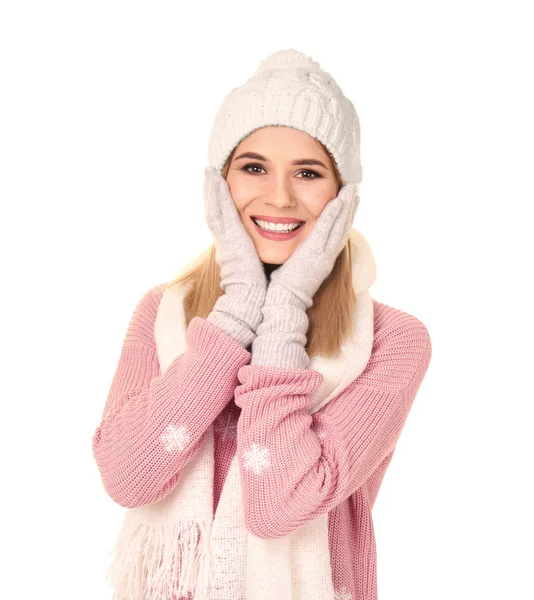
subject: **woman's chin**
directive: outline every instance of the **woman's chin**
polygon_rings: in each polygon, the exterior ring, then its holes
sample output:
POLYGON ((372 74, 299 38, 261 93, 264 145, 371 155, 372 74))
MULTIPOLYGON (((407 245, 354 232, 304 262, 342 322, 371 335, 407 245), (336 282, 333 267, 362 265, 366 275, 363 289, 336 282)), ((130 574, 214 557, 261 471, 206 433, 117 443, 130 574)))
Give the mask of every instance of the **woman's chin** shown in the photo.
POLYGON ((255 239, 255 245, 258 256, 262 262, 270 264, 283 264, 293 253, 298 245, 299 244, 286 244, 288 243, 281 244, 274 241, 262 240, 258 243, 255 239))
POLYGON ((287 260, 288 256, 286 256, 287 252, 283 254, 279 252, 273 252, 266 251, 258 253, 261 262, 266 264, 279 265, 283 263, 287 260))
POLYGON ((280 265, 284 263, 285 261, 277 259, 271 258, 262 258, 260 257, 261 262, 266 265, 280 265))

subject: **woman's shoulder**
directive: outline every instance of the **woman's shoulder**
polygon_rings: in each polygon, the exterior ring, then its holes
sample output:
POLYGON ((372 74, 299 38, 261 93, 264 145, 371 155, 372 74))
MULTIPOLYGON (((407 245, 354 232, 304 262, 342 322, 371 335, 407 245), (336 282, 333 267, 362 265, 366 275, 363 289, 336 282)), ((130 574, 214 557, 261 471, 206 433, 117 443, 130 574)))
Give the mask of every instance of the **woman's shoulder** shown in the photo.
POLYGON ((164 292, 168 284, 162 283, 151 287, 138 299, 128 326, 126 338, 131 341, 139 341, 150 345, 154 345, 154 327, 160 302, 164 292))
POLYGON ((379 301, 373 298, 374 318, 374 328, 375 336, 385 337, 386 336, 398 336, 418 334, 426 338, 430 339, 428 329, 424 323, 417 317, 412 314, 379 301))
POLYGON ((161 283, 156 285, 149 288, 143 295, 139 303, 144 305, 152 311, 157 310, 165 289, 170 285, 166 283, 161 283))
POLYGON ((432 346, 430 334, 426 325, 417 317, 405 311, 373 299, 374 315, 374 334, 372 363, 378 367, 380 371, 386 372, 391 371, 391 377, 403 371, 404 375, 418 371, 424 373, 430 361, 432 353, 432 346))

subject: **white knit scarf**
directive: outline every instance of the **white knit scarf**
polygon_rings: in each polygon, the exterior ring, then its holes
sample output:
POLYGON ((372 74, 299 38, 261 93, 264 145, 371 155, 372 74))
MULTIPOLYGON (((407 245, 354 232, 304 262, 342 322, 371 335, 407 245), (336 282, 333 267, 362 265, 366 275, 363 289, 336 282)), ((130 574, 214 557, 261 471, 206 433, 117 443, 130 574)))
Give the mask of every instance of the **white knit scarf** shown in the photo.
MULTIPOLYGON (((114 587, 113 600, 179 600, 181 596, 198 600, 334 600, 335 592, 332 579, 328 533, 328 514, 324 514, 282 538, 262 539, 251 534, 244 525, 239 465, 236 453, 231 463, 214 518, 213 513, 214 444, 212 423, 199 453, 187 463, 175 488, 163 499, 153 504, 127 510, 119 536, 111 552, 112 558, 107 577, 114 587)), ((343 343, 339 354, 333 358, 310 356, 309 368, 320 372, 325 379, 311 398, 309 414, 315 413, 350 384, 364 369, 371 354, 373 339, 373 304, 369 289, 376 277, 375 262, 369 246, 363 236, 353 228, 350 235, 353 248, 353 286, 356 296, 352 335, 343 343)), ((175 284, 164 292, 159 307, 154 331, 161 373, 185 350, 185 319, 182 302, 186 289, 175 284)))

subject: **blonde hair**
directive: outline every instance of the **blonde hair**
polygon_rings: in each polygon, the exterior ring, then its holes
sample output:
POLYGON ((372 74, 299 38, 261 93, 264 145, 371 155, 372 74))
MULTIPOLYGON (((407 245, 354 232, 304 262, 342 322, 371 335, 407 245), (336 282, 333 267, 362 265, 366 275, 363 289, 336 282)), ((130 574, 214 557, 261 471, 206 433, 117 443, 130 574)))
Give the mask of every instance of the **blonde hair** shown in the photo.
MULTIPOLYGON (((346 245, 338 256, 330 273, 318 289, 313 298, 313 304, 307 311, 309 323, 305 348, 309 356, 334 357, 339 351, 340 345, 353 329, 352 317, 356 296, 353 289, 352 276, 352 249, 350 238, 346 245)), ((184 310, 186 321, 186 328, 195 316, 206 318, 211 311, 217 299, 224 293, 220 286, 220 268, 215 258, 215 245, 213 244, 202 253, 199 261, 164 286, 169 287, 179 283, 190 287, 184 296, 184 310)), ((320 141, 316 140, 331 158, 339 190, 342 185, 340 173, 329 151, 320 141)), ((227 159, 221 175, 226 179, 230 164, 235 152, 235 148, 227 159)))

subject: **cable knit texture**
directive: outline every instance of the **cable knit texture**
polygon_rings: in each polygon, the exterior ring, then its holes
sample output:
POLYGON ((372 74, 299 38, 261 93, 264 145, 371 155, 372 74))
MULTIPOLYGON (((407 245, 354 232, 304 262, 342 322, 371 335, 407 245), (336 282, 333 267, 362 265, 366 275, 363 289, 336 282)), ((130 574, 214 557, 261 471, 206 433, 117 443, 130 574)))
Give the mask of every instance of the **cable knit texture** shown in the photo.
POLYGON ((253 75, 241 85, 233 88, 223 100, 213 120, 208 147, 208 162, 221 173, 227 158, 240 141, 257 128, 272 125, 288 126, 305 132, 322 142, 330 151, 339 169, 343 183, 352 182, 358 184, 362 181, 363 172, 360 155, 360 120, 352 101, 345 96, 340 86, 329 72, 321 68, 319 63, 308 55, 291 48, 275 51, 261 62, 253 75))
MULTIPOLYGON (((256 536, 268 538, 284 537, 303 524, 329 511, 329 547, 337 600, 377 600, 377 568, 372 509, 396 445, 431 358, 431 341, 425 325, 412 315, 373 300, 375 333, 371 359, 359 377, 314 415, 307 412, 310 394, 320 385, 321 375, 313 370, 250 365, 251 352, 215 324, 195 316, 187 330, 187 348, 161 376, 154 338, 154 323, 164 286, 156 286, 143 295, 131 318, 101 420, 92 438, 92 451, 106 491, 114 502, 129 508, 152 503, 166 496, 177 483, 182 470, 200 448, 207 428, 214 422, 215 463, 213 508, 215 512, 231 460, 237 452, 243 490, 243 504, 247 528, 256 536), (183 454, 166 452, 159 439, 162 423, 180 422, 195 440, 183 454)), ((179 434, 168 443, 180 443, 179 434)))

